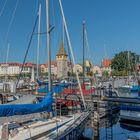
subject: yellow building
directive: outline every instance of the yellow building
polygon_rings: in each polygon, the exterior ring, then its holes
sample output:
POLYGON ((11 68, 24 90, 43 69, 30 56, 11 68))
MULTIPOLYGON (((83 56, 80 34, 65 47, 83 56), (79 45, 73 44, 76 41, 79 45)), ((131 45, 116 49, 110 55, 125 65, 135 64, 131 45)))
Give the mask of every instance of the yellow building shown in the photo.
POLYGON ((78 73, 82 73, 83 72, 83 68, 82 65, 78 64, 76 64, 73 68, 73 70, 74 74, 76 69, 78 73))

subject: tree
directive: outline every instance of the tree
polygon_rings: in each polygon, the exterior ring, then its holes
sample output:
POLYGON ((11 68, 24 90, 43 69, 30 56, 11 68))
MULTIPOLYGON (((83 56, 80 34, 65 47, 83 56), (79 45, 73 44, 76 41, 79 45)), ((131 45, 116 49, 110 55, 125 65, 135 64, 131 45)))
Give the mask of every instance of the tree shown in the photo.
POLYGON ((31 78, 31 73, 25 73, 24 76, 25 77, 31 78))
POLYGON ((47 77, 48 76, 48 72, 43 72, 45 73, 41 72, 40 75, 42 77, 47 77))
POLYGON ((109 76, 109 72, 106 70, 104 70, 102 74, 104 76, 102 77, 108 78, 109 76))
POLYGON ((93 72, 92 71, 88 71, 90 72, 87 72, 87 76, 92 77, 93 76, 93 72))
POLYGON ((68 77, 76 77, 76 74, 72 72, 68 72, 68 77))
POLYGON ((131 74, 135 71, 136 65, 138 63, 139 59, 138 60, 138 55, 137 55, 134 53, 130 51, 124 51, 117 54, 115 54, 114 58, 112 60, 111 69, 112 67, 113 75, 115 75, 124 76, 128 74, 128 73, 132 73, 131 74))
POLYGON ((80 72, 77 74, 81 77, 84 75, 82 74, 84 73, 80 72))

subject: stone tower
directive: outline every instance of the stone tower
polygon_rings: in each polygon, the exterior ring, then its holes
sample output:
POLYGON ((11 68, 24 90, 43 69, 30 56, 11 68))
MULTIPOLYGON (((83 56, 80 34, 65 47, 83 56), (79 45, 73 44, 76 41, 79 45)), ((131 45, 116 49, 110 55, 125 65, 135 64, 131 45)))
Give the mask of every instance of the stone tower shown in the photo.
POLYGON ((68 77, 68 56, 64 47, 64 45, 62 41, 61 41, 59 50, 57 55, 56 55, 57 69, 57 78, 64 79, 68 77))

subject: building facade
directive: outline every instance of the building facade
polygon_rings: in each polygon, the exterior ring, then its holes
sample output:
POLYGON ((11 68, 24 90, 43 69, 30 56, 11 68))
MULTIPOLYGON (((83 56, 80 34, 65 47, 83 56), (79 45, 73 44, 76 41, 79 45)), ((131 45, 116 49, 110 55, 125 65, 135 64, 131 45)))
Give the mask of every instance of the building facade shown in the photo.
POLYGON ((33 67, 36 72, 36 66, 37 68, 36 64, 34 64, 30 62, 26 63, 25 63, 23 68, 22 73, 26 73, 24 74, 28 73, 32 73, 32 69, 33 67))
POLYGON ((5 76, 6 75, 13 76, 20 73, 21 68, 21 64, 17 63, 6 63, 8 64, 4 63, 1 63, 0 66, 0 76, 5 76))
POLYGON ((81 64, 75 64, 77 65, 73 66, 73 72, 75 73, 77 69, 78 74, 79 73, 83 73, 83 68, 81 64))
POLYGON ((102 71, 100 67, 96 65, 94 66, 93 66, 92 70, 93 74, 102 76, 102 71))
MULTIPOLYGON (((56 76, 57 74, 57 62, 55 61, 51 61, 51 73, 56 76)), ((41 73, 48 73, 48 64, 41 64, 40 67, 41 73)))
POLYGON ((15 76, 20 74, 21 70, 22 69, 22 71, 23 74, 32 73, 32 69, 33 67, 36 73, 36 64, 30 63, 25 63, 23 67, 23 70, 22 67, 22 64, 18 63, 15 63, 11 62, 13 63, 6 63, 8 64, 4 63, 1 63, 0 66, 0 76, 5 76, 6 75, 11 76, 15 76))
POLYGON ((106 71, 110 74, 111 74, 111 60, 109 59, 103 59, 102 62, 101 66, 102 72, 102 74, 105 70, 106 71))

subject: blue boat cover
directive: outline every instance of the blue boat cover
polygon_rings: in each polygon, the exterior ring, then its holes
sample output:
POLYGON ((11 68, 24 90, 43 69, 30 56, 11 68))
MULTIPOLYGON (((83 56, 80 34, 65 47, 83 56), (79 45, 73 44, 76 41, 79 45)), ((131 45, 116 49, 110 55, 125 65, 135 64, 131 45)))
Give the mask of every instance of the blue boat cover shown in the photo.
POLYGON ((43 81, 43 82, 38 80, 37 78, 37 82, 39 86, 43 85, 47 85, 49 83, 47 81, 43 81))
POLYGON ((132 105, 121 105, 120 110, 135 111, 136 111, 140 112, 140 106, 132 105))
POLYGON ((131 87, 131 91, 138 91, 139 87, 139 86, 136 85, 131 87))
MULTIPOLYGON (((68 86, 68 84, 66 83, 62 83, 54 85, 52 87, 52 92, 55 93, 59 94, 63 92, 64 88, 67 88, 68 86)), ((38 89, 37 92, 40 93, 48 93, 49 91, 49 89, 48 84, 46 87, 38 89)))
POLYGON ((9 105, 0 105, 0 117, 9 116, 18 115, 22 115, 34 113, 43 111, 47 111, 49 112, 51 111, 51 107, 53 102, 52 92, 49 92, 40 103, 36 104, 19 104, 15 105, 17 104, 13 105, 15 104, 9 105))

